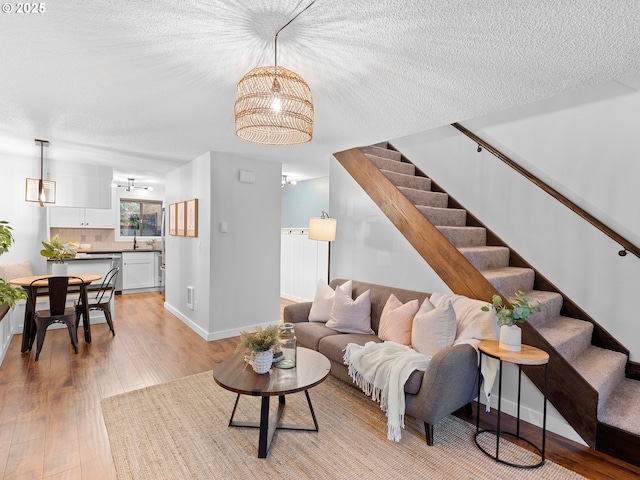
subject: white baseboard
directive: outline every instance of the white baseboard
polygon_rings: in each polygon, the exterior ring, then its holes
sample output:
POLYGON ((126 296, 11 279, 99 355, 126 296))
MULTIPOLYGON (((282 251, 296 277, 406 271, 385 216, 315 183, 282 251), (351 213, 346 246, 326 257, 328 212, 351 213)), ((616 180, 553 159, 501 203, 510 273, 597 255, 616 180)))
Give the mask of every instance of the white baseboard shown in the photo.
MULTIPOLYGON (((207 341, 218 340, 240 335, 241 332, 246 330, 250 327, 243 327, 225 330, 210 332, 205 331, 203 328, 194 322, 174 307, 165 301, 164 308, 166 309, 179 319, 193 330, 200 336, 207 341)), ((273 322, 267 322, 259 326, 267 327, 266 326, 273 324, 273 322)))
MULTIPOLYGON (((557 413, 554 415, 547 411, 546 427, 547 431, 552 432, 588 447, 584 441, 566 421, 557 413)), ((543 413, 528 407, 521 406, 520 411, 520 416, 521 420, 542 428, 543 422, 543 413)), ((517 402, 502 397, 501 408, 502 413, 509 415, 515 418, 517 417, 517 402)), ((492 392, 491 399, 491 407, 496 410, 498 406, 498 396, 492 392)), ((486 398, 483 393, 481 396, 483 398, 480 415, 485 414, 486 398)), ((547 409, 553 409, 551 404, 547 402, 547 409)), ((531 439, 535 444, 539 444, 538 439, 531 439)), ((476 415, 475 410, 472 414, 476 415)))

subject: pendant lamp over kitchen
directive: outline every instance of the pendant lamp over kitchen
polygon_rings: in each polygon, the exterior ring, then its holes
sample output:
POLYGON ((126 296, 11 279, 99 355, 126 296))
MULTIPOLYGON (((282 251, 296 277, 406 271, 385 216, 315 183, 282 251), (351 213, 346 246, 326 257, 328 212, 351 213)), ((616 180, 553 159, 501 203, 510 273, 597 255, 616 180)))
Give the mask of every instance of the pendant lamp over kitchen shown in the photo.
POLYGON ((49 146, 49 142, 46 140, 35 139, 35 143, 40 145, 40 179, 28 178, 26 180, 26 185, 25 200, 28 202, 33 202, 37 203, 41 206, 50 206, 55 204, 56 198, 56 182, 51 180, 43 180, 43 148, 49 146))
POLYGON ((236 135, 242 139, 254 143, 268 145, 290 145, 308 142, 312 139, 314 110, 310 88, 301 76, 294 72, 279 66, 277 62, 277 46, 278 34, 313 4, 314 0, 275 33, 274 46, 275 57, 273 66, 258 67, 247 73, 237 84, 237 96, 235 104, 235 119, 236 135))

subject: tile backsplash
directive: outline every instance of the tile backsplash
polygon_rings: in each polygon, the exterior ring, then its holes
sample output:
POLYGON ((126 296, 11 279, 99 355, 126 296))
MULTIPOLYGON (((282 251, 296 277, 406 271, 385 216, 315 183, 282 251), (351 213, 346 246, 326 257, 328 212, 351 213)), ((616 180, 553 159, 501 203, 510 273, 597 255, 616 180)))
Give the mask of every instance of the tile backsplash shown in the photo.
MULTIPOLYGON (((91 244, 91 249, 96 250, 127 249, 132 248, 133 240, 127 241, 120 241, 116 242, 115 237, 115 229, 67 228, 55 228, 51 227, 50 232, 51 236, 58 234, 61 241, 70 242, 86 243, 91 244)), ((147 245, 140 241, 139 244, 141 249, 147 248, 147 245)))

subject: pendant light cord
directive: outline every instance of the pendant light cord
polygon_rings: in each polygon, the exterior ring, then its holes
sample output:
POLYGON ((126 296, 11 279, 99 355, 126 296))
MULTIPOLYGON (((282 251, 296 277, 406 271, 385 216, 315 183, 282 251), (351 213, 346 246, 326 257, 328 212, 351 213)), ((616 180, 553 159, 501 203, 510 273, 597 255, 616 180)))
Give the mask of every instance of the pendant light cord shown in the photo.
POLYGON ((315 3, 316 0, 312 0, 310 4, 308 5, 284 25, 279 29, 275 32, 274 47, 275 45, 274 52, 275 57, 274 62, 274 73, 277 74, 277 44, 278 34, 283 30, 296 19, 304 12, 315 3))

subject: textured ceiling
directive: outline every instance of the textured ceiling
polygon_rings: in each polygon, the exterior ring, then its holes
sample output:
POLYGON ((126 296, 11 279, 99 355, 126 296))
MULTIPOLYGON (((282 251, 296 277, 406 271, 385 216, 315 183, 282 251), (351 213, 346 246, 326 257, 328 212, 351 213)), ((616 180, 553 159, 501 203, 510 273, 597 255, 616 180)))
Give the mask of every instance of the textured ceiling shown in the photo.
POLYGON ((209 150, 231 152, 283 163, 283 171, 293 179, 326 175, 330 153, 350 147, 398 137, 520 105, 590 85, 637 75, 640 70, 640 5, 637 0, 481 0, 348 1, 319 0, 278 36, 279 64, 300 74, 310 84, 315 104, 314 140, 307 144, 289 147, 266 147, 245 143, 234 134, 233 107, 237 82, 250 68, 273 64, 273 33, 309 3, 304 0, 251 0, 170 1, 113 0, 96 2, 60 0, 46 3, 46 12, 37 14, 0 13, 0 153, 39 158, 33 138, 44 138, 52 142, 45 158, 54 161, 92 162, 112 165, 122 178, 131 175, 146 182, 209 150))

